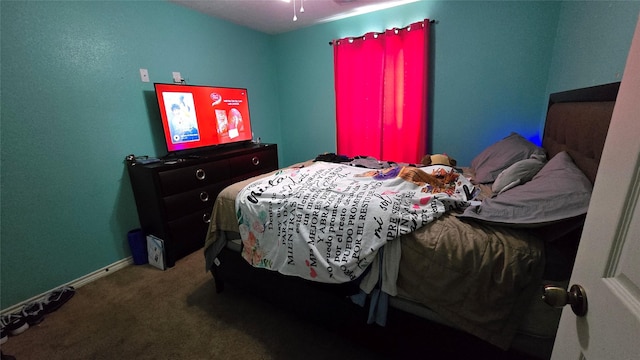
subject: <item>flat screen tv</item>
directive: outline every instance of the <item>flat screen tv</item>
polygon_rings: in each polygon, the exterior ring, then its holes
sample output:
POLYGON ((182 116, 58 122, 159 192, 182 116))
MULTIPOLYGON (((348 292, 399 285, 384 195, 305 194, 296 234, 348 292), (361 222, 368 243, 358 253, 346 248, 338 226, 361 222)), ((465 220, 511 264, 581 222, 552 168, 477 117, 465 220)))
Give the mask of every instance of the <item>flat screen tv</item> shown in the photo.
POLYGON ((190 150, 198 150, 219 145, 249 142, 252 138, 251 121, 249 111, 247 89, 243 88, 156 83, 154 86, 159 106, 165 141, 169 153, 190 150))

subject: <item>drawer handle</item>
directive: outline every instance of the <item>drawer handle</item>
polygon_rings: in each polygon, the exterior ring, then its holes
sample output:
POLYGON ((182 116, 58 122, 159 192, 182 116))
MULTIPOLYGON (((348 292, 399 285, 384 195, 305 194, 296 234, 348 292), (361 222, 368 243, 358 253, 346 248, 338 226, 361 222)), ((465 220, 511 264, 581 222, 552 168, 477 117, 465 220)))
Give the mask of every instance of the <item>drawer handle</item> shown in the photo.
POLYGON ((207 202, 209 199, 209 195, 206 191, 202 191, 200 194, 200 200, 203 202, 207 202))
POLYGON ((202 217, 202 219, 204 223, 209 224, 211 220, 210 218, 210 214, 206 213, 204 213, 202 217))
POLYGON ((199 168, 195 171, 195 175, 198 180, 204 180, 206 176, 206 174, 204 170, 199 168))
POLYGON ((259 165, 260 161, 258 157, 256 156, 254 156, 251 161, 252 161, 252 164, 256 166, 259 165))

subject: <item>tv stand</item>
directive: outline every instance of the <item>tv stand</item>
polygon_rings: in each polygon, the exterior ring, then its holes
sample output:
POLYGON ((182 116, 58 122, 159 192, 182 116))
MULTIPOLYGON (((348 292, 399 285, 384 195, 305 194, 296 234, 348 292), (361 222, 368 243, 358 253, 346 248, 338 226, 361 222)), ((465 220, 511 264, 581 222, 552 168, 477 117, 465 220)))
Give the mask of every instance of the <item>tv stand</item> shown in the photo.
POLYGON ((180 155, 163 157, 163 161, 146 164, 142 164, 135 161, 128 161, 127 165, 136 203, 140 224, 145 234, 151 234, 164 240, 166 267, 173 267, 177 260, 202 247, 208 230, 210 216, 216 197, 223 188, 233 183, 278 169, 277 144, 257 144, 249 143, 239 146, 180 155))

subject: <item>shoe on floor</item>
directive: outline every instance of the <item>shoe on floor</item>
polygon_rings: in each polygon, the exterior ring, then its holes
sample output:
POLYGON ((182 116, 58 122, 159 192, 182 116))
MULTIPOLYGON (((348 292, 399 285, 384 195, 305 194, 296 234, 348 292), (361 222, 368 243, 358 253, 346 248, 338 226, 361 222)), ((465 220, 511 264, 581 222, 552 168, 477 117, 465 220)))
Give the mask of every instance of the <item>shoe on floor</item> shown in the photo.
POLYGON ((40 323, 44 320, 45 313, 44 308, 41 302, 33 302, 24 306, 21 312, 22 315, 29 325, 29 326, 33 326, 40 323))
POLYGON ((25 331, 29 328, 29 324, 26 321, 22 316, 22 315, 18 313, 8 314, 1 317, 2 328, 11 335, 18 335, 25 331))
POLYGON ((64 286, 53 291, 48 295, 44 299, 41 303, 45 314, 47 314, 57 310, 72 297, 75 295, 75 291, 74 287, 70 286, 64 286))

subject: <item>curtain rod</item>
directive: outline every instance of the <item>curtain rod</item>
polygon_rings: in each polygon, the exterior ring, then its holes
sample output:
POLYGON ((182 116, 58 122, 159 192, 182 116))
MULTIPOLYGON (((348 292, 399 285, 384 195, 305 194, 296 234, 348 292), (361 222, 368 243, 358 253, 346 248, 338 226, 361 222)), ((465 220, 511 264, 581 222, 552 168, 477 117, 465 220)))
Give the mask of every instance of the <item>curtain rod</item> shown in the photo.
MULTIPOLYGON (((436 20, 429 20, 429 23, 432 24, 436 24, 439 22, 436 20)), ((350 37, 353 39, 363 39, 364 37, 364 35, 356 37, 350 37)), ((400 30, 409 28, 412 25, 408 25, 402 28, 399 28, 400 30)), ((384 34, 384 32, 383 32, 378 32, 373 34, 380 35, 384 34)), ((328 45, 329 44, 331 47, 334 43, 334 41, 329 41, 328 45)))

